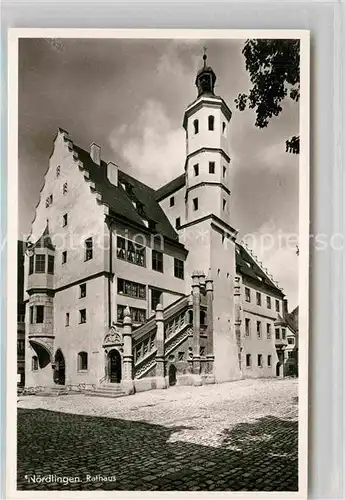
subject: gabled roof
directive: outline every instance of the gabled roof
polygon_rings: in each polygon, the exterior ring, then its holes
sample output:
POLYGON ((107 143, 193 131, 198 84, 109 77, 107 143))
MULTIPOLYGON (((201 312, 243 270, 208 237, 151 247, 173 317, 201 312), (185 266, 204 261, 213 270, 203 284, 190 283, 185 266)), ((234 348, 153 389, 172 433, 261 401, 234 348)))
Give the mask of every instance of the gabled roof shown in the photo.
POLYGON ((142 205, 143 217, 150 222, 156 222, 154 233, 158 233, 171 240, 178 242, 178 236, 155 197, 155 190, 120 170, 118 170, 118 186, 114 186, 107 178, 107 165, 103 160, 99 166, 92 160, 90 154, 78 146, 73 143, 73 147, 84 167, 89 172, 89 178, 95 185, 96 191, 101 193, 103 203, 109 206, 110 214, 117 215, 126 219, 147 230, 147 228, 132 201, 138 202, 142 205), (130 193, 125 191, 121 185, 123 183, 130 186, 130 193))
POLYGON ((155 191, 155 198, 158 202, 180 189, 184 186, 186 182, 185 173, 184 173, 174 179, 161 187, 155 191))
POLYGON ((275 292, 283 297, 285 295, 282 291, 277 285, 262 269, 255 260, 244 247, 240 244, 236 242, 236 271, 240 274, 249 278, 256 281, 262 285, 263 284, 274 290, 275 292))

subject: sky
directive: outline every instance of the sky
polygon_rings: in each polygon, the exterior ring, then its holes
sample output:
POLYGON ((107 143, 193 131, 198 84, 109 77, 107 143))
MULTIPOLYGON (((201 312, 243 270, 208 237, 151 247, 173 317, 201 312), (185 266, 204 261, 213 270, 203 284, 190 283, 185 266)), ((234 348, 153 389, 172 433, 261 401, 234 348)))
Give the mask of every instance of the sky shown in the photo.
POLYGON ((93 141, 101 146, 103 160, 116 162, 122 170, 155 188, 183 173, 185 157, 185 134, 182 125, 184 110, 196 97, 195 76, 202 63, 203 46, 207 47, 208 62, 217 75, 215 93, 223 98, 233 112, 229 130, 232 193, 230 209, 232 226, 239 231, 239 240, 244 239, 283 289, 289 300, 289 309, 298 304, 298 258, 296 254, 298 227, 298 196, 299 156, 285 153, 285 140, 299 133, 299 108, 297 103, 285 100, 281 114, 271 120, 266 129, 255 128, 255 114, 252 109, 241 112, 236 109, 234 101, 239 93, 248 91, 250 83, 242 51, 245 40, 55 39, 36 39, 21 39, 19 45, 19 238, 25 238, 30 230, 57 128, 61 127, 68 131, 72 140, 86 150, 93 141))

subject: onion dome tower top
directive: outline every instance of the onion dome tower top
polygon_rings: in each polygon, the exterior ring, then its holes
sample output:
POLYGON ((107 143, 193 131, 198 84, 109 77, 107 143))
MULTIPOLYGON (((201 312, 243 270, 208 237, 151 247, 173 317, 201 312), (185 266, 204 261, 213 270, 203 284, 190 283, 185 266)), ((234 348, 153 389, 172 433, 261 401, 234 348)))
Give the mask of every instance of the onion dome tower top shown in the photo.
POLYGON ((197 74, 195 83, 197 87, 198 91, 198 97, 205 94, 214 95, 214 88, 216 80, 216 76, 213 70, 210 66, 207 66, 207 57, 206 50, 204 47, 203 62, 203 67, 199 70, 197 74))

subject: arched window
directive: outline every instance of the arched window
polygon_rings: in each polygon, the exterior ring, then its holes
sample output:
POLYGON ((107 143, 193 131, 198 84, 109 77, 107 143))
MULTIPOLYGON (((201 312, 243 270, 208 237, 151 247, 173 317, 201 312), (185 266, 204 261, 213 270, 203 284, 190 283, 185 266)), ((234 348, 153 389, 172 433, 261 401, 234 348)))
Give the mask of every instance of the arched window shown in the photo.
POLYGON ((32 371, 37 371, 38 369, 38 358, 37 356, 33 356, 32 359, 32 371))
POLYGON ((206 325, 207 323, 207 316, 205 311, 200 311, 200 325, 206 325))
POLYGON ((209 115, 208 118, 208 129, 211 131, 215 130, 214 129, 214 117, 213 115, 209 115))
POLYGON ((193 123, 194 127, 194 134, 198 134, 199 130, 199 123, 198 119, 195 119, 193 123))
POLYGON ((78 354, 78 371, 87 370, 88 368, 88 356, 87 352, 81 352, 79 353, 78 354))

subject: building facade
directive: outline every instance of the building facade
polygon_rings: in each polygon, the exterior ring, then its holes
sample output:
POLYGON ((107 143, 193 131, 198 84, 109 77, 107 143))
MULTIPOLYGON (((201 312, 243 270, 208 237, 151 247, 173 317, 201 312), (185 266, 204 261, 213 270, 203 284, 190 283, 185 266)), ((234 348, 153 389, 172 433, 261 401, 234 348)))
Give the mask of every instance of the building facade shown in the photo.
POLYGON ((277 343, 276 330, 282 328, 284 293, 247 249, 236 241, 237 232, 231 225, 231 163, 228 138, 232 113, 223 99, 214 93, 216 76, 204 57, 204 64, 196 76, 197 99, 186 108, 183 120, 186 137, 186 159, 183 173, 156 191, 128 175, 111 162, 104 163, 99 145, 92 144, 88 152, 76 145, 65 130, 58 128, 27 245, 25 261, 26 345, 26 387, 66 386, 70 388, 96 390, 112 385, 127 393, 175 384, 197 384, 219 382, 248 377, 284 376, 282 353, 290 343, 277 343))

